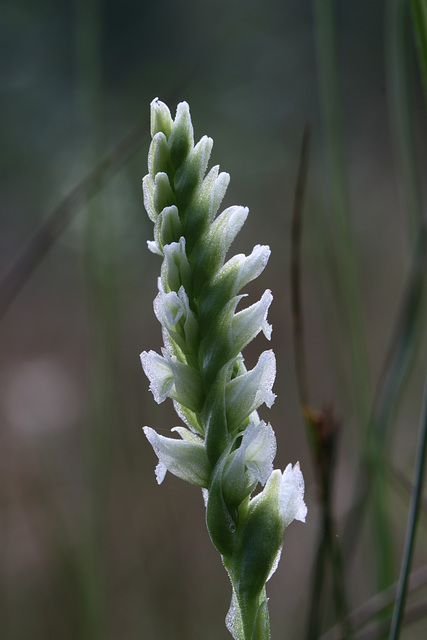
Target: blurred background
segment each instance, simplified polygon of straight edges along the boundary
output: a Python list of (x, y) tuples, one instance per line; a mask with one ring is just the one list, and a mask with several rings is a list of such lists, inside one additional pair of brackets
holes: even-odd
[[(252, 302), (270, 287), (275, 298), (268, 317), (274, 328), (271, 345), (277, 356), (276, 402), (271, 410), (261, 407), (261, 416), (272, 423), (278, 439), (277, 468), (299, 460), (306, 480), (307, 524), (295, 523), (286, 532), (283, 560), (268, 586), (273, 639), (296, 640), (305, 637), (313, 591), (313, 566), (325, 528), (316, 466), (303, 420), (294, 361), (290, 280), (291, 224), (300, 147), (305, 125), (311, 123), (310, 166), (306, 185), (301, 260), (301, 285), (310, 404), (316, 409), (329, 402), (339, 418), (332, 502), (335, 536), (342, 548), (349, 611), (398, 578), (423, 391), (427, 347), (420, 301), (402, 380), (384, 441), (387, 545), (391, 551), (385, 572), (377, 565), (382, 542), (368, 517), (347, 553), (346, 522), (358, 489), (360, 462), (366, 453), (366, 425), (409, 277), (426, 192), (425, 108), (409, 14), (398, 24), (401, 40), (393, 36), (393, 2), (335, 2), (333, 35), (320, 25), (319, 5), (308, 0), (157, 0), (61, 0), (3, 0), (0, 9), (1, 50), (0, 266), (5, 289), (20, 269), (10, 266), (44, 222), (66, 207), (69, 223), (51, 228), (47, 246), (39, 239), (21, 287), (8, 298), (0, 322), (0, 634), (2, 640), (77, 639), (217, 640), (230, 637), (224, 625), (232, 588), (206, 532), (201, 491), (169, 475), (160, 488), (154, 479), (155, 457), (141, 430), (146, 424), (166, 433), (179, 422), (169, 402), (156, 406), (139, 362), (140, 351), (161, 348), (161, 333), (152, 308), (161, 261), (146, 249), (153, 230), (143, 208), (141, 181), (146, 172), (149, 139), (149, 104), (156, 95), (174, 110), (181, 99), (190, 103), (196, 139), (208, 133), (215, 141), (211, 162), (232, 175), (224, 205), (247, 204), (251, 214), (232, 251), (249, 253), (256, 242), (272, 246), (269, 267), (247, 291)], [(335, 38), (340, 103), (336, 114), (320, 96), (333, 77), (322, 75), (322, 38)], [(319, 628), (327, 629), (337, 619), (330, 601), (334, 581), (325, 573), (321, 592), (327, 597)], [(426, 512), (422, 513), (414, 566), (427, 563)], [(344, 202), (351, 217), (351, 239), (337, 224), (333, 211)], [(421, 617), (401, 634), (411, 640), (426, 638), (427, 617)], [(261, 335), (245, 351), (249, 367), (268, 344)], [(342, 155), (328, 154), (328, 123), (332, 123)], [(340, 276), (357, 275), (348, 307)], [(399, 85), (399, 42), (404, 42), (406, 85)], [(109, 153), (109, 173), (89, 174)], [(88, 175), (87, 190), (63, 202)], [(401, 97), (410, 106), (406, 134)], [(355, 321), (360, 342), (348, 337)], [(427, 596), (426, 586), (416, 594), (422, 603)]]

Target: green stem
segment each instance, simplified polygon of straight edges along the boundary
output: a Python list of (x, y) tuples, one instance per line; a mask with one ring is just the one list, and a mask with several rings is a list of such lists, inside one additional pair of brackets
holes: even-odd
[(369, 368), (366, 344), (363, 327), (363, 321), (354, 242), (350, 210), (350, 201), (345, 166), (342, 119), (340, 103), (337, 54), (335, 38), (334, 11), (334, 0), (314, 0), (319, 85), (328, 165), (331, 189), (333, 219), (335, 234), (334, 250), (337, 256), (340, 278), (340, 294), (344, 308), (345, 327), (348, 338), (354, 386), (353, 397), (360, 424), (366, 434), (368, 425), (371, 400), (371, 392)]
[(240, 640), (270, 640), (270, 632), (268, 608), (268, 601), (265, 587), (257, 596), (250, 600), (246, 598), (239, 593), (238, 586), (233, 582), (234, 605), (239, 607), (239, 614), (235, 613), (234, 620), (240, 617), (241, 627), (237, 622), (236, 635)]
[(399, 580), (395, 607), (392, 620), (392, 625), (390, 635), (390, 640), (397, 640), (399, 636), (404, 614), (408, 583), (408, 579), (410, 571), (415, 541), (417, 524), (421, 505), (425, 467), (427, 452), (427, 379), (426, 381), (423, 403), (423, 407), (420, 425), (419, 439), (417, 449), (417, 456), (415, 466), (415, 471), (414, 484), (404, 549), (401, 572)]
[(322, 534), (317, 550), (314, 568), (314, 577), (312, 581), (308, 621), (306, 636), (307, 640), (315, 640), (318, 638), (321, 626), (321, 622), (320, 613), (323, 609), (323, 597), (324, 589), (323, 590), (325, 559), (326, 558), (325, 547), (325, 536)]

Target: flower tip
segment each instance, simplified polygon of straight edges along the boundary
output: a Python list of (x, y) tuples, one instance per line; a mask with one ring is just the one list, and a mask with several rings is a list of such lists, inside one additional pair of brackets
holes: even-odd
[(166, 104), (161, 101), (156, 96), (150, 104), (151, 122), (151, 136), (154, 137), (159, 132), (163, 132), (167, 138), (171, 131), (173, 122), (171, 116), (170, 111)]

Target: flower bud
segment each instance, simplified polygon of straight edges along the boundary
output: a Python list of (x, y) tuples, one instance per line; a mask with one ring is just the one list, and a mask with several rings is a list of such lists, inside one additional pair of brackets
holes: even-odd
[(169, 109), (166, 104), (161, 101), (156, 97), (151, 103), (150, 107), (151, 117), (151, 137), (154, 137), (156, 133), (163, 132), (168, 139), (173, 125), (173, 121)]
[(178, 168), (182, 163), (193, 147), (194, 143), (194, 139), (193, 128), (190, 115), (189, 106), (185, 101), (178, 104), (173, 127), (168, 139), (171, 157), (174, 167)]

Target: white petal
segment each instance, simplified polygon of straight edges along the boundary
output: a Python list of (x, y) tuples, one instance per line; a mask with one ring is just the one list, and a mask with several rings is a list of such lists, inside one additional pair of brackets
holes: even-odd
[(181, 237), (179, 241), (164, 246), (164, 253), (165, 259), (162, 266), (162, 280), (165, 289), (177, 291), (182, 284), (187, 289), (191, 279), (191, 269), (186, 255), (185, 244), (185, 238)]
[(149, 250), (153, 253), (157, 255), (163, 256), (163, 253), (158, 244), (156, 241), (147, 241), (147, 245)]
[(176, 292), (165, 293), (159, 292), (154, 301), (153, 305), (155, 314), (159, 322), (169, 328), (177, 324), (185, 311), (182, 303)]
[(155, 401), (160, 404), (162, 402), (169, 396), (174, 383), (173, 372), (169, 363), (164, 357), (151, 350), (150, 352), (143, 352), (140, 357), (143, 369), (150, 382), (150, 390), (152, 391)]
[(207, 488), (209, 481), (211, 469), (207, 457), (203, 441), (199, 437), (196, 442), (194, 438), (178, 439), (170, 438), (162, 436), (149, 427), (144, 427), (144, 432), (159, 459), (159, 463), (156, 469), (156, 475), (159, 485), (163, 480), (167, 470), (178, 477), (198, 486)]
[(307, 512), (307, 508), (304, 502), (304, 479), (298, 463), (293, 466), (289, 464), (283, 473), (281, 482), (279, 503), (281, 516), (285, 527), (289, 525), (294, 519), (304, 522)]
[(159, 461), (156, 467), (155, 472), (156, 479), (158, 484), (160, 485), (163, 481), (165, 477), (167, 472), (167, 468), (163, 463)]
[(273, 470), (273, 462), (277, 448), (275, 435), (271, 425), (261, 421), (259, 425), (255, 426), (251, 422), (246, 429), (243, 437), (242, 444), (243, 446), (246, 436), (246, 440), (245, 462), (247, 467), (260, 483), (264, 485), (271, 474)]

